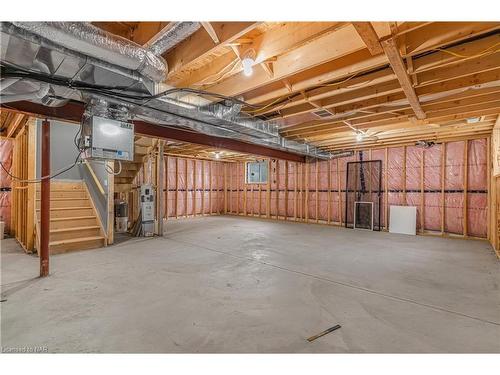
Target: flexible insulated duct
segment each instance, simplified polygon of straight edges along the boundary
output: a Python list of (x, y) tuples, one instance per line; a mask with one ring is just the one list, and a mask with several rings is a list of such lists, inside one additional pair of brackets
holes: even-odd
[(198, 22), (172, 22), (168, 25), (145, 46), (156, 55), (159, 56), (166, 52), (191, 35), (198, 30), (202, 25)]
[(100, 60), (115, 65), (137, 72), (147, 77), (156, 82), (162, 82), (165, 78), (168, 71), (168, 67), (166, 61), (152, 52), (128, 40), (105, 31), (87, 22), (12, 22), (15, 26), (54, 42), (66, 48)]

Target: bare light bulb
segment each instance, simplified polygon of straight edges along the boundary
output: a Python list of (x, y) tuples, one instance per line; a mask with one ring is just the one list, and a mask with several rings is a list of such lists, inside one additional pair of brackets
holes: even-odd
[(247, 76), (251, 76), (253, 72), (253, 65), (255, 62), (252, 58), (248, 57), (247, 57), (242, 60), (243, 71), (246, 77)]
[(359, 132), (357, 133), (356, 134), (356, 140), (357, 142), (361, 142), (363, 139), (363, 135), (364, 137), (363, 133)]
[(220, 153), (218, 152), (215, 153), (215, 158), (218, 159), (220, 159)]

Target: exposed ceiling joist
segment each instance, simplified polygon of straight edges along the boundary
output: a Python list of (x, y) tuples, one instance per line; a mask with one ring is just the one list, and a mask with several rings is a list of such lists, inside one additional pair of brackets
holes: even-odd
[(273, 64), (274, 72), (273, 79), (270, 79), (264, 71), (258, 70), (254, 71), (252, 77), (245, 77), (242, 72), (234, 75), (209, 88), (210, 91), (225, 95), (237, 95), (257, 88), (275, 81), (282, 80), (290, 76), (322, 64), (342, 57), (365, 48), (364, 41), (356, 34), (352, 25), (347, 25), (333, 32), (325, 34), (314, 40), (277, 57)]
[(389, 39), (382, 41), (382, 46), (393, 70), (415, 114), (418, 119), (425, 119), (426, 117), (425, 112), (423, 111), (416, 94), (409, 76), (408, 76), (406, 68), (394, 39), (390, 37)]
[(168, 52), (165, 57), (169, 67), (169, 76), (188, 68), (192, 64), (202, 59), (214, 51), (214, 49), (219, 48), (232, 42), (244, 35), (260, 24), (256, 22), (212, 22), (211, 25), (221, 43), (214, 45), (214, 41), (205, 30), (199, 30)]
[(368, 49), (372, 55), (377, 55), (383, 53), (383, 50), (380, 44), (378, 35), (370, 22), (354, 22), (353, 25), (360, 36), (363, 40)]
[(205, 30), (209, 35), (212, 39), (215, 44), (219, 44), (220, 43), (220, 39), (218, 37), (216, 32), (214, 28), (210, 22), (201, 22), (201, 24)]

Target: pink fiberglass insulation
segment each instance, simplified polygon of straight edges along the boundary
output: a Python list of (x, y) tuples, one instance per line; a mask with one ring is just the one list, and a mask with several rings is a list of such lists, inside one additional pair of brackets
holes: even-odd
[(413, 191), (421, 189), (421, 165), (422, 161), (423, 149), (412, 146), (408, 146), (406, 149), (406, 189)]
[(282, 160), (278, 160), (278, 168), (277, 172), (278, 178), (278, 189), (280, 190), (284, 190), (286, 185), (286, 161)]
[(328, 193), (326, 192), (318, 192), (318, 219), (324, 221), (328, 220)]
[(386, 221), (385, 216), (386, 213), (384, 209), (385, 191), (385, 171), (386, 167), (385, 158), (385, 149), (377, 149), (371, 151), (371, 156), (370, 160), (380, 160), (382, 165), (381, 178), (380, 184), (381, 188), (380, 195), (381, 193), (380, 206), (380, 225), (383, 227)]
[(467, 200), (467, 234), (471, 236), (482, 237), (487, 237), (487, 194), (481, 193), (468, 193)]
[(406, 205), (411, 206), (415, 206), (416, 208), (417, 214), (416, 218), (417, 230), (418, 231), (421, 229), (422, 225), (420, 218), (421, 218), (420, 214), (421, 208), (421, 193), (419, 192), (407, 192), (406, 195)]
[(338, 159), (330, 160), (330, 177), (331, 175), (330, 186), (331, 191), (330, 194), (330, 220), (333, 222), (339, 222), (340, 218), (339, 217), (339, 210), (338, 206), (339, 202), (339, 193), (338, 191), (340, 187), (339, 182), (337, 171)]
[(442, 145), (439, 144), (425, 150), (424, 155), (424, 229), (432, 231), (441, 231), (441, 226), (442, 196), (441, 192), (442, 174)]
[(441, 231), (441, 222), (442, 200), (442, 194), (440, 193), (426, 192), (424, 198), (424, 218), (425, 230), (434, 231)]
[(403, 169), (403, 165), (404, 147), (399, 147), (395, 148), (388, 148), (387, 175), (387, 182), (388, 188), (390, 192), (400, 192), (403, 190), (404, 180)]
[(228, 168), (229, 178), (228, 205), (228, 212), (233, 213), (237, 213), (237, 197), (238, 193), (237, 190), (239, 181), (239, 177), (236, 170), (237, 164), (235, 163), (230, 163)]
[[(388, 206), (395, 205), (406, 205), (403, 192), (404, 184), (403, 166), (404, 148), (402, 147), (388, 148), (387, 173), (387, 184), (388, 192), (387, 196), (388, 202), (387, 201)], [(390, 217), (388, 217), (389, 223), (390, 221)]]
[(477, 139), (468, 141), (468, 190), (483, 190), (486, 194), (487, 186), (487, 143), (486, 139)]
[[(11, 177), (0, 167), (0, 188), (5, 191), (0, 191), (0, 221), (3, 221), (5, 226), (5, 231), (7, 234), (10, 230), (11, 212), (11, 191), (8, 189), (12, 187)], [(0, 160), (5, 168), (10, 172), (11, 170), (12, 162), (13, 142), (9, 139), (0, 139)]]
[(224, 211), (224, 163), (220, 162), (217, 162), (217, 168), (216, 166), (217, 174), (217, 208), (216, 212), (221, 213), (225, 212)]
[(465, 144), (462, 140), (458, 142), (451, 142), (446, 144), (445, 175), (445, 231), (449, 233), (459, 234), (463, 234), (463, 212), (464, 196), (463, 192), (464, 184), (464, 158)]
[[(445, 208), (445, 232), (463, 234), (464, 166), (464, 142), (451, 142), (446, 145), (444, 201), (442, 191), (442, 144), (425, 150), (412, 146), (383, 149), (374, 150), (363, 153), (363, 160), (382, 160), (382, 169), (380, 217), (382, 227), (387, 223), (385, 201), (387, 192), (388, 205), (411, 205), (417, 207), (417, 225), (419, 229), (441, 231), (441, 216), (443, 201)], [(351, 157), (308, 163), (297, 163), (271, 159), (269, 166), (269, 212), (272, 218), (281, 217), (316, 220), (338, 223), (345, 220), (345, 183), (347, 162), (360, 160), (360, 152)], [(486, 237), (487, 193), (486, 139), (468, 140), (468, 196), (467, 215), (468, 223), (467, 234), (480, 237)], [(245, 163), (227, 163), (227, 212), (267, 217), (268, 184), (245, 184)], [(212, 191), (208, 193), (212, 203), (212, 212), (224, 212), (224, 163), (207, 161), (205, 169), (197, 162), (196, 189), (201, 190), (200, 181), (205, 181), (208, 190), (208, 165), (212, 162)], [(189, 175), (184, 177), (185, 163), (179, 160), (179, 216), (184, 215), (184, 186), (192, 189)], [(175, 184), (175, 164), (169, 161), (168, 179)], [(376, 182), (374, 170), (367, 181), (369, 188)], [(200, 194), (196, 193), (196, 211), (200, 212)], [(373, 200), (377, 200), (377, 193), (373, 192)], [(423, 223), (420, 213), (423, 204)], [(422, 195), (422, 171), (424, 191)], [(173, 210), (168, 208), (169, 216)], [(192, 166), (187, 169), (192, 173)], [(209, 202), (206, 194), (204, 200)]]

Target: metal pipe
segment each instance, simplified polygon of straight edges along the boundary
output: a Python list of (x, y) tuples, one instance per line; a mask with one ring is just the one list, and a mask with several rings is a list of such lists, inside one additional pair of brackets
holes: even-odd
[[(50, 230), (50, 178), (44, 178), (41, 183), (41, 206), (40, 215), (41, 219), (40, 226), (40, 277), (45, 277), (49, 275), (49, 252)], [(41, 177), (48, 176), (50, 175), (50, 123), (46, 118), (42, 123), (41, 173)]]

